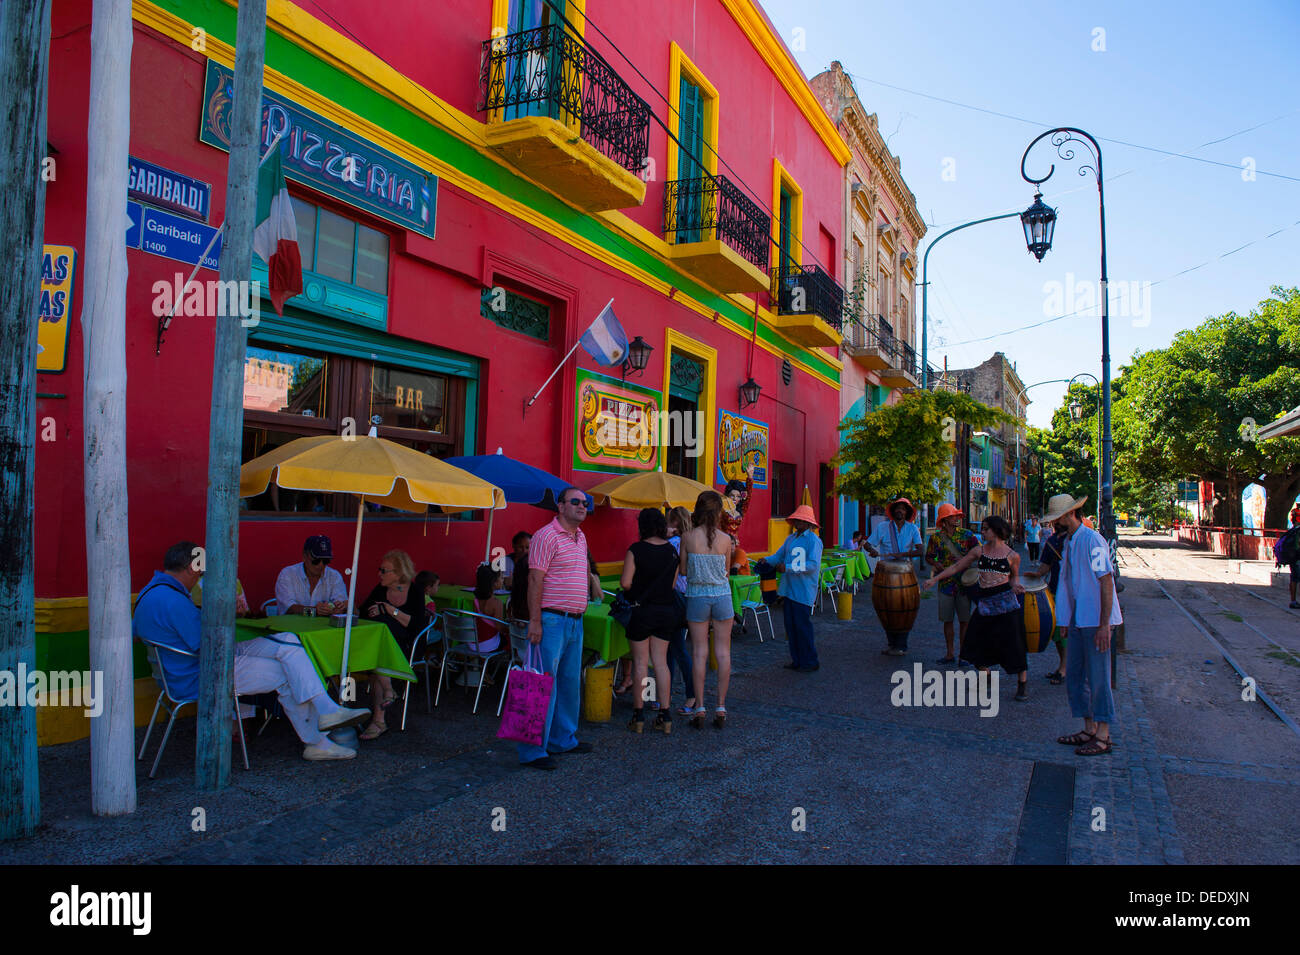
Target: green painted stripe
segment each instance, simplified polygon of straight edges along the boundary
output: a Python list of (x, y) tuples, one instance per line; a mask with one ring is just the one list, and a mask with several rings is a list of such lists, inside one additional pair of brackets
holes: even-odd
[[(573, 209), (551, 194), (517, 176), (460, 139), (344, 73), (319, 60), (278, 33), (267, 30), (266, 65), (312, 89), (325, 92), (332, 101), (458, 169), (487, 186), (536, 211), (658, 279), (668, 283), (752, 333), (754, 315), (669, 268), (665, 262), (609, 228), (602, 221)], [(158, 6), (233, 47), (236, 34), (236, 9), (216, 0), (155, 0)], [(779, 335), (775, 330), (759, 322), (758, 337), (838, 384), (840, 372), (824, 359)]]

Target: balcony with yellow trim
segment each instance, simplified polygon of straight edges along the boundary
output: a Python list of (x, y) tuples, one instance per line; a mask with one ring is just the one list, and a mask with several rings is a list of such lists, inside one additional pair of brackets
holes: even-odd
[(920, 382), (920, 372), (915, 350), (905, 342), (895, 340), (894, 359), (889, 367), (877, 373), (883, 385), (893, 388), (918, 387)]
[(648, 157), (651, 109), (596, 52), (558, 23), (540, 28), (508, 34), (484, 41), (480, 68), (478, 110), (488, 114), (487, 144), (515, 168), (554, 193), (590, 213), (637, 206), (644, 201), (646, 186), (640, 175)]
[(767, 268), (771, 219), (726, 177), (706, 175), (692, 179), (668, 181), (665, 185), (664, 234), (670, 245), (670, 259), (687, 272), (719, 291), (743, 293), (768, 291)]
[(796, 343), (812, 347), (833, 347), (841, 345), (844, 313), (844, 292), (841, 286), (817, 265), (802, 266), (789, 264), (773, 270), (771, 292), (776, 308), (775, 327), (785, 336)]

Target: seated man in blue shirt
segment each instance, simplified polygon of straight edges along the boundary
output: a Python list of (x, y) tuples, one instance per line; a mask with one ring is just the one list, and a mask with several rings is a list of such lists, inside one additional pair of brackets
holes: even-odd
[[(281, 633), (237, 643), (234, 662), (234, 689), (239, 695), (277, 692), (284, 711), (305, 746), (303, 757), (309, 760), (347, 759), (356, 756), (356, 751), (337, 744), (324, 735), (327, 731), (365, 721), (370, 715), (366, 708), (343, 708), (328, 696), (317, 672), (295, 634)], [(204, 573), (193, 566), (198, 547), (185, 540), (167, 549), (163, 571), (157, 571), (138, 596), (133, 621), (134, 636), (194, 653), (191, 657), (158, 649), (159, 663), (164, 669), (172, 695), (181, 700), (197, 700), (199, 692), (201, 613), (189, 595)]]
[(764, 561), (782, 573), (777, 591), (783, 598), (784, 623), (792, 660), (785, 668), (801, 672), (812, 672), (819, 669), (811, 617), (819, 586), (823, 543), (814, 530), (819, 526), (811, 506), (802, 505), (787, 519), (793, 527), (792, 532), (777, 551)]

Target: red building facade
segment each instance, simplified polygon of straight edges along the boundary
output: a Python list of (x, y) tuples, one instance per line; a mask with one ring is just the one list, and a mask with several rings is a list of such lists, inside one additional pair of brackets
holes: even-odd
[[(759, 486), (741, 537), (748, 551), (762, 553), (807, 484), (831, 535), (829, 465), (838, 445), (840, 277), (844, 144), (761, 10), (748, 0), (694, 0), (663, 5), (652, 17), (634, 0), (386, 2), (382, 18), (341, 0), (270, 4), (262, 145), (278, 140), (297, 216), (306, 287), (278, 317), (264, 299), (245, 365), (244, 460), (301, 435), (368, 429), (438, 456), (503, 452), (588, 487), (622, 471), (663, 467), (716, 486), (748, 462), (759, 468)], [(227, 154), (222, 147), (235, 28), (235, 6), (206, 0), (134, 3), (127, 312), (129, 506), (132, 583), (141, 587), (175, 539), (203, 539), (214, 327), (220, 301), (187, 299), (159, 340), (160, 316), (223, 216)], [(54, 421), (53, 438), (37, 444), (36, 571), (38, 614), (85, 595), (79, 270), (64, 325), (65, 363), (38, 376), (38, 426)], [(45, 242), (79, 249), (84, 243), (90, 3), (67, 0), (54, 8), (49, 125), (58, 171), (48, 190)], [(299, 555), (305, 536), (328, 532), (341, 553), (350, 542), (355, 502), (280, 490), (244, 502), (238, 574), (254, 604), (270, 597), (276, 572)], [(398, 546), (448, 581), (471, 581), (488, 529), (481, 515), (415, 517), (379, 511), (366, 517), (361, 568)], [(625, 379), (578, 350), (530, 408), (525, 405), (610, 300), (624, 327), (653, 348), (644, 372)], [(618, 562), (635, 534), (634, 512), (598, 508), (586, 525), (595, 558)], [(537, 508), (516, 504), (494, 517), (494, 547), (550, 519)], [(668, 411), (669, 440), (640, 444), (616, 428)], [(762, 388), (757, 403), (742, 409), (739, 386), (750, 378)]]

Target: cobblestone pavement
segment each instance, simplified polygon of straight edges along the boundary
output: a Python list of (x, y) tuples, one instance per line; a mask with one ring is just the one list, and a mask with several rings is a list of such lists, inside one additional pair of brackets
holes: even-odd
[[(616, 702), (611, 722), (581, 727), (595, 752), (563, 757), (553, 774), (519, 769), (512, 746), (496, 741), (495, 688), (475, 717), (461, 692), (451, 691), (431, 716), (413, 699), (407, 732), (390, 731), (346, 764), (305, 764), (291, 730), (281, 722), (250, 743), (251, 772), (236, 769), (226, 792), (198, 795), (192, 787), (193, 726), (177, 730), (157, 781), (145, 779), (149, 759), (140, 765), (140, 809), (131, 817), (98, 820), (88, 813), (88, 746), (85, 741), (41, 750), (44, 827), (36, 837), (0, 847), (0, 862), (324, 863), (337, 862), (682, 862), (1183, 863), (1300, 862), (1300, 848), (1289, 832), (1300, 797), (1300, 740), (1259, 703), (1241, 702), (1237, 676), (1155, 586), (1155, 575), (1176, 583), (1223, 578), (1212, 557), (1173, 550), (1167, 538), (1128, 539), (1148, 560), (1126, 560), (1124, 606), (1129, 651), (1118, 658), (1116, 748), (1110, 756), (1083, 759), (1053, 740), (1078, 725), (1068, 714), (1064, 690), (1041, 679), (1056, 661), (1053, 650), (1031, 657), (1030, 702), (1014, 703), (1012, 681), (1001, 680), (997, 716), (985, 719), (975, 708), (892, 706), (892, 675), (920, 663), (931, 670), (943, 647), (933, 600), (924, 599), (907, 658), (882, 657), (884, 640), (865, 589), (856, 598), (852, 621), (837, 621), (830, 609), (814, 617), (822, 667), (812, 675), (788, 672), (778, 613), (776, 639), (760, 644), (752, 633), (737, 638), (727, 729), (692, 731), (680, 717), (672, 736), (627, 733), (628, 703)], [(1300, 619), (1269, 612), (1255, 623), (1281, 641)], [(1300, 668), (1283, 669), (1271, 682), (1300, 678)], [(193, 831), (197, 807), (205, 809), (206, 832)]]

